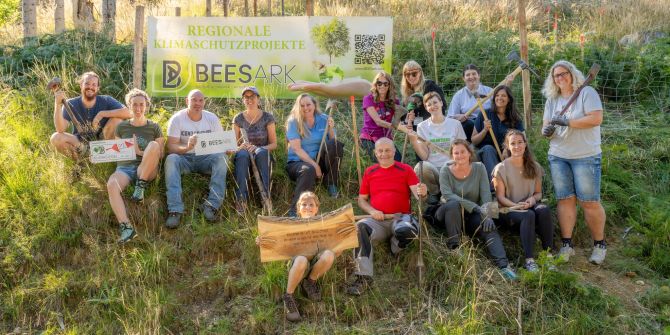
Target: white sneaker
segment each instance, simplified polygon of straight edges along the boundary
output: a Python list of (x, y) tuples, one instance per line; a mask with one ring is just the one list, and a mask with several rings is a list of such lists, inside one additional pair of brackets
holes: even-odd
[(598, 246), (594, 246), (592, 253), (589, 259), (590, 262), (597, 265), (601, 265), (603, 263), (606, 256), (607, 251), (606, 247)]
[(559, 254), (558, 257), (563, 260), (567, 262), (569, 260), (570, 256), (574, 256), (575, 254), (575, 252), (573, 248), (567, 245), (565, 245), (559, 250)]

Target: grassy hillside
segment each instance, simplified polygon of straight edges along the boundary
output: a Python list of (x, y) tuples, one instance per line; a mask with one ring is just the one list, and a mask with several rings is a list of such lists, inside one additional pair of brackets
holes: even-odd
[[(0, 116), (0, 332), (91, 334), (226, 333), (259, 334), (286, 333), (311, 334), (329, 333), (346, 334), (519, 334), (670, 334), (670, 212), (670, 165), (668, 117), (670, 71), (667, 60), (670, 40), (660, 40), (637, 51), (617, 48), (606, 53), (606, 38), (586, 52), (599, 59), (605, 70), (626, 66), (632, 75), (623, 82), (636, 97), (621, 108), (618, 100), (606, 101), (606, 115), (603, 130), (603, 200), (608, 216), (609, 255), (604, 267), (595, 267), (586, 262), (591, 241), (581, 220), (576, 235), (579, 255), (568, 264), (559, 264), (559, 272), (543, 270), (537, 275), (523, 273), (519, 283), (506, 283), (491, 265), (481, 246), (467, 242), (460, 253), (447, 252), (442, 234), (430, 229), (424, 256), (427, 268), (425, 285), (418, 286), (415, 268), (418, 247), (414, 245), (396, 260), (382, 245), (376, 251), (376, 272), (374, 289), (358, 299), (343, 294), (353, 268), (352, 254), (345, 253), (321, 282), (325, 296), (321, 303), (310, 303), (301, 297), (299, 301), (306, 322), (296, 325), (286, 323), (280, 298), (285, 286), (287, 266), (281, 262), (260, 264), (255, 240), (255, 213), (260, 213), (259, 202), (253, 207), (254, 213), (242, 218), (235, 213), (230, 200), (233, 184), (228, 182), (228, 196), (218, 222), (210, 225), (196, 210), (208, 182), (205, 177), (191, 176), (184, 178), (186, 214), (178, 230), (167, 230), (162, 225), (166, 214), (163, 176), (153, 182), (143, 205), (128, 204), (130, 216), (140, 236), (127, 246), (118, 247), (116, 224), (106, 197), (106, 180), (113, 170), (113, 164), (88, 165), (79, 181), (72, 181), (69, 171), (73, 163), (51, 152), (47, 140), (53, 130), (52, 119), (53, 99), (44, 86), (55, 75), (61, 76), (71, 96), (77, 94), (76, 75), (90, 69), (102, 74), (101, 92), (121, 98), (129, 86), (132, 48), (126, 44), (116, 45), (95, 34), (72, 32), (59, 36), (45, 36), (26, 48), (3, 47), (0, 99), (4, 106)], [(463, 39), (445, 38), (449, 44), (440, 61), (440, 69), (458, 69), (452, 57), (471, 57), (488, 68), (505, 68), (499, 62), (508, 50), (490, 47), (491, 54), (475, 55), (481, 45), (508, 45), (514, 33), (503, 29), (494, 34), (468, 30)], [(323, 200), (322, 208), (329, 211), (355, 199), (357, 185), (347, 123), (350, 117), (344, 109), (335, 117), (346, 148), (342, 186), (345, 196), (331, 201), (322, 187), (317, 190)], [(285, 149), (281, 130), (273, 177), (273, 202), (285, 212), (292, 188), (284, 171)], [(553, 56), (551, 45), (536, 41), (530, 46), (541, 70), (556, 58), (576, 59), (580, 48), (566, 44)], [(395, 58), (399, 65), (407, 58), (426, 59), (425, 41), (410, 38), (398, 39)], [(211, 99), (207, 108), (220, 116), (226, 125), (241, 108), (239, 100)], [(174, 110), (183, 108), (183, 101), (157, 100), (148, 116), (164, 126)], [(263, 106), (283, 124), (291, 102), (270, 98), (263, 99)], [(518, 237), (504, 234), (506, 250), (515, 267), (520, 267), (522, 258)], [(546, 167), (547, 141), (538, 137), (536, 127), (530, 130), (534, 152)], [(447, 70), (442, 84), (448, 93), (461, 83)], [(551, 185), (545, 180), (545, 196), (554, 204)], [(599, 80), (599, 91), (615, 87)], [(485, 84), (503, 79), (493, 76), (484, 78)], [(539, 84), (534, 82), (534, 96), (538, 96)], [(468, 44), (481, 38), (480, 46)], [(624, 240), (623, 230), (631, 227)]]

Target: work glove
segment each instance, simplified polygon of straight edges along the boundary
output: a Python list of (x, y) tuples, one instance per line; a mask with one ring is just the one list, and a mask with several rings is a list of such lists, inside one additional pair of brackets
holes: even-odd
[(551, 119), (550, 124), (556, 126), (569, 126), (569, 121), (567, 117), (565, 116), (556, 116)]
[(550, 124), (548, 125), (543, 126), (542, 131), (542, 135), (546, 137), (551, 137), (554, 133), (556, 129), (557, 128), (553, 125)]
[(490, 232), (494, 230), (495, 230), (495, 225), (494, 221), (490, 218), (487, 218), (481, 223), (482, 229), (485, 232)]

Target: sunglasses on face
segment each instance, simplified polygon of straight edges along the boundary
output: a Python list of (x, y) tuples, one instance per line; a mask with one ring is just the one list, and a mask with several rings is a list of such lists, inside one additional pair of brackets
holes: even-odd
[(560, 78), (568, 76), (571, 73), (568, 71), (564, 71), (566, 72), (563, 72), (553, 75), (553, 79), (556, 80)]
[(390, 83), (388, 82), (382, 81), (378, 81), (374, 84), (376, 84), (376, 86), (380, 87), (384, 86), (385, 87), (389, 87)]
[(408, 72), (404, 73), (404, 76), (407, 78), (419, 76), (418, 75), (422, 72), (418, 71), (411, 71), (413, 72)]

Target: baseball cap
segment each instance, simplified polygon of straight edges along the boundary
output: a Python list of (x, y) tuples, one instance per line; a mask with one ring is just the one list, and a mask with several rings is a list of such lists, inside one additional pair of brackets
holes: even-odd
[(248, 91), (250, 91), (254, 93), (255, 94), (260, 97), (260, 95), (257, 88), (254, 86), (248, 86), (243, 89), (242, 96), (244, 96), (244, 93)]

